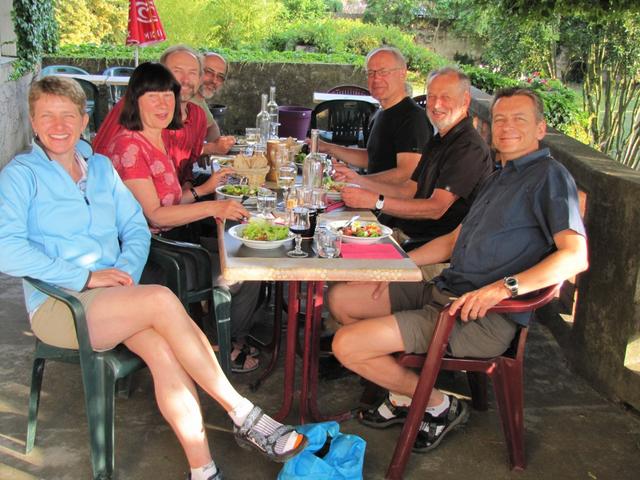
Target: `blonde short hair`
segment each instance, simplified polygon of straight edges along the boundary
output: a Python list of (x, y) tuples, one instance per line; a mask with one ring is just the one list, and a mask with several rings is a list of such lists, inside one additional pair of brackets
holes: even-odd
[(28, 97), (29, 112), (32, 117), (34, 114), (35, 103), (45, 94), (59, 96), (67, 98), (78, 107), (80, 114), (84, 115), (86, 111), (86, 96), (80, 84), (73, 79), (69, 78), (54, 76), (46, 76), (41, 79), (34, 82), (31, 86)]

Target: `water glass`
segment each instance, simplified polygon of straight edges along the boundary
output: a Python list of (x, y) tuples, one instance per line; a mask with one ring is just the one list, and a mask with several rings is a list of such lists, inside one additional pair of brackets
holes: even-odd
[(323, 258), (335, 258), (340, 255), (342, 242), (342, 235), (338, 232), (324, 228), (318, 228), (316, 235), (316, 243), (318, 255)]
[(257, 144), (260, 140), (260, 129), (258, 128), (253, 127), (249, 127), (245, 129), (245, 137), (247, 145), (250, 147)]
[(257, 210), (261, 216), (269, 218), (273, 216), (273, 212), (276, 207), (276, 193), (268, 189), (264, 188), (260, 188), (257, 193)]

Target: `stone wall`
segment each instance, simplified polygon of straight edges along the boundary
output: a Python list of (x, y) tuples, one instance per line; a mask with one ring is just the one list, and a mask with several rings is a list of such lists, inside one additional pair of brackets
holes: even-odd
[(31, 140), (31, 131), (28, 114), (27, 99), (28, 90), (32, 76), (28, 75), (16, 81), (9, 80), (12, 70), (12, 64), (10, 60), (0, 58), (0, 169), (19, 152), (25, 149)]
[[(293, 105), (313, 108), (312, 96), (314, 91), (325, 92), (330, 88), (337, 85), (349, 84), (366, 86), (366, 77), (362, 69), (349, 65), (323, 64), (294, 64), (233, 62), (230, 66), (230, 73), (224, 86), (211, 102), (228, 106), (223, 127), (227, 133), (243, 132), (245, 127), (255, 125), (255, 118), (260, 108), (260, 93), (268, 93), (271, 85), (276, 85), (276, 100), (279, 105)], [(107, 65), (104, 60), (84, 60), (60, 58), (50, 59), (46, 57), (43, 61), (43, 66), (54, 64), (76, 65), (94, 74), (102, 73), (108, 66), (115, 66), (116, 62)], [(132, 63), (124, 64), (132, 67)]]
[[(551, 129), (543, 141), (555, 157), (571, 172), (579, 188), (584, 209), (584, 220), (588, 236), (590, 268), (577, 278), (577, 295), (569, 294), (576, 299), (572, 313), (570, 305), (568, 311), (556, 305), (539, 312), (540, 319), (551, 329), (563, 348), (573, 368), (608, 396), (640, 409), (640, 249), (638, 243), (640, 236), (640, 172), (632, 170), (587, 146)], [(481, 131), (488, 133), (489, 105), (492, 97), (475, 90), (472, 109)]]

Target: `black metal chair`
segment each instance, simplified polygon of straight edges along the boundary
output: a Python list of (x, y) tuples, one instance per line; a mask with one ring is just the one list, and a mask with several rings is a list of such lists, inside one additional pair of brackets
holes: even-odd
[(87, 126), (87, 130), (84, 134), (85, 139), (91, 141), (90, 133), (96, 133), (100, 126), (102, 119), (99, 114), (100, 109), (99, 106), (102, 101), (100, 96), (98, 87), (90, 81), (80, 78), (74, 76), (74, 80), (78, 82), (84, 91), (87, 98), (86, 107), (86, 112), (89, 117), (89, 123)]
[[(109, 99), (109, 107), (111, 108), (114, 104), (118, 102), (121, 97), (126, 93), (127, 86), (123, 85), (108, 85)], [(123, 76), (130, 77), (135, 69), (131, 67), (117, 66), (114, 67), (110, 67), (104, 70), (103, 75), (108, 76)]]
[(419, 106), (426, 109), (427, 98), (426, 94), (424, 94), (422, 95), (414, 96), (413, 99)]
[(314, 108), (311, 118), (311, 128), (321, 129), (320, 135), (321, 139), (332, 143), (349, 146), (356, 145), (365, 147), (369, 134), (369, 122), (371, 115), (377, 111), (378, 106), (366, 101), (342, 100), (333, 100), (320, 103)]
[(353, 85), (341, 85), (330, 88), (327, 93), (343, 94), (352, 95), (363, 95), (367, 96), (370, 95), (370, 91), (364, 87)]

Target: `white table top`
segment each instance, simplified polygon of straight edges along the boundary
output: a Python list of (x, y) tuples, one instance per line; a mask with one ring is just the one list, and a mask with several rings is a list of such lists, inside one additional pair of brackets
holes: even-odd
[(320, 92), (314, 92), (313, 97), (313, 102), (317, 104), (325, 101), (334, 100), (343, 100), (362, 101), (366, 101), (374, 104), (379, 105), (379, 103), (374, 97), (365, 95), (336, 94), (332, 93)]
[[(271, 280), (280, 281), (397, 281), (422, 281), (421, 270), (407, 257), (400, 259), (349, 259), (337, 258), (331, 259), (321, 258), (311, 255), (306, 258), (292, 258), (284, 253), (292, 248), (292, 244), (285, 245), (273, 250), (256, 250), (246, 247), (238, 240), (229, 235), (223, 224), (218, 224), (218, 243), (222, 274), (229, 281)], [(321, 215), (318, 220), (319, 225), (326, 221), (349, 219), (353, 216), (354, 211), (340, 211)], [(363, 220), (375, 220), (373, 214), (369, 211), (359, 212)], [(303, 249), (308, 250), (311, 245), (303, 243)], [(391, 238), (382, 240), (397, 245)]]

